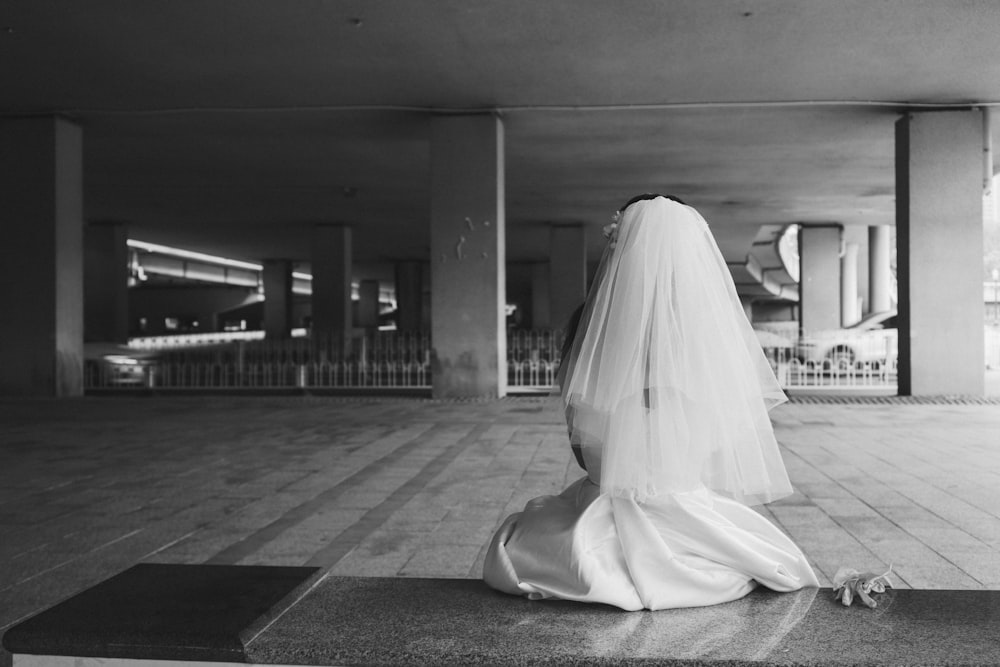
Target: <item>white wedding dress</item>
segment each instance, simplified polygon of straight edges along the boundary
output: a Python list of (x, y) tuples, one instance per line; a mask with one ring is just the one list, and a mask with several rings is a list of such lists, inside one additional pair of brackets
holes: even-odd
[[(534, 599), (552, 598), (610, 604), (626, 610), (659, 609), (712, 605), (741, 598), (759, 583), (773, 590), (785, 592), (819, 584), (804, 556), (794, 543), (765, 518), (747, 506), (703, 488), (643, 502), (601, 493), (599, 479), (581, 478), (557, 496), (544, 496), (531, 500), (523, 511), (507, 518), (490, 543), (484, 567), (484, 581), (497, 590)], [(588, 470), (594, 470), (593, 462), (588, 460)]]
[(484, 565), (484, 581), (500, 591), (536, 599), (552, 598), (609, 604), (628, 610), (705, 606), (738, 599), (760, 584), (779, 592), (819, 585), (804, 555), (784, 533), (749, 506), (783, 497), (792, 492), (766, 411), (785, 400), (744, 313), (721, 255), (701, 215), (688, 206), (659, 197), (627, 206), (603, 258), (583, 312), (561, 386), (572, 442), (580, 445), (588, 474), (557, 496), (541, 496), (504, 521), (490, 543)]

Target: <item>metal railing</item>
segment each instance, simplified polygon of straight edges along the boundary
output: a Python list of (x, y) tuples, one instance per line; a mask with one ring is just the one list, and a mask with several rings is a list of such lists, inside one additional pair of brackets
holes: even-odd
[(521, 390), (535, 392), (542, 392), (555, 390), (558, 361), (553, 362), (547, 361), (525, 361), (519, 362), (508, 360), (508, 388), (514, 390)]
[(898, 352), (897, 333), (895, 329), (852, 330), (846, 329), (811, 332), (799, 332), (797, 322), (776, 323), (755, 325), (760, 343), (781, 386), (785, 389), (879, 389), (891, 391), (897, 387)]
[(780, 362), (772, 366), (780, 385), (786, 389), (839, 388), (843, 389), (862, 388), (892, 388), (898, 385), (897, 375), (898, 360), (894, 358), (886, 361), (858, 361), (848, 365), (828, 360), (820, 361), (802, 361), (796, 358), (792, 358), (784, 362)]
[(144, 386), (151, 388), (192, 389), (246, 389), (309, 388), (328, 389), (351, 388), (401, 388), (414, 389), (430, 387), (427, 364), (386, 363), (341, 363), (315, 362), (311, 363), (247, 363), (241, 364), (161, 363), (151, 368)]
[[(176, 343), (156, 350), (156, 341), (144, 340), (130, 359), (121, 355), (87, 362), (84, 385), (88, 389), (293, 389), (429, 389), (431, 385), (431, 340), (426, 333), (380, 332), (347, 340), (302, 338), (276, 341), (254, 339), (205, 345), (200, 339), (186, 345)], [(894, 342), (877, 347), (854, 346), (849, 354), (828, 339), (805, 355), (797, 340), (783, 338), (779, 345), (767, 346), (765, 337), (761, 344), (783, 388), (891, 388), (897, 385), (897, 366)], [(562, 331), (515, 331), (508, 333), (507, 381), (510, 391), (542, 392), (554, 389), (563, 339)]]
[(556, 384), (556, 374), (559, 366), (561, 349), (564, 339), (564, 333), (560, 330), (513, 330), (508, 333), (507, 346), (508, 388), (515, 391), (532, 391), (543, 392), (553, 390)]
[(241, 340), (227, 343), (178, 345), (176, 341), (166, 347), (157, 347), (155, 341), (145, 340), (133, 356), (119, 355), (88, 362), (85, 371), (85, 388), (90, 389), (287, 389), (291, 388), (342, 389), (425, 389), (430, 387), (430, 343), (428, 335), (391, 332), (381, 332), (345, 340), (337, 339), (296, 338), (285, 340)]

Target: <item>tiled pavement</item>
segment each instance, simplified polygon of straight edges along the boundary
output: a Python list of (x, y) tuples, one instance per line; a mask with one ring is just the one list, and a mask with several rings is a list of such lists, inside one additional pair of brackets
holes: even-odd
[[(571, 459), (557, 403), (547, 397), (484, 402), (441, 402), (413, 399), (344, 399), (317, 397), (214, 397), (0, 400), (0, 632), (30, 614), (138, 562), (313, 564), (343, 575), (477, 577), (485, 544), (498, 522), (536, 495), (557, 492), (581, 474)], [(826, 586), (840, 564), (878, 571), (892, 563), (900, 587), (1000, 589), (1000, 405), (863, 405), (788, 404), (772, 413), (796, 495), (762, 509), (802, 546)]]

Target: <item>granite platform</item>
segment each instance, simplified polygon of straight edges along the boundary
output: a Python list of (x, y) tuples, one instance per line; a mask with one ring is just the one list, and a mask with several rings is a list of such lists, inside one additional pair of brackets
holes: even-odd
[(209, 662), (246, 662), (244, 643), (295, 599), (294, 593), (319, 571), (316, 567), (300, 567), (139, 564), (11, 628), (3, 637), (3, 646), (14, 655), (24, 654), (145, 660), (160, 659)]
[(828, 589), (808, 589), (784, 595), (760, 588), (739, 601), (710, 607), (652, 612), (624, 612), (612, 607), (559, 601), (532, 601), (499, 593), (472, 579), (339, 577), (300, 567), (138, 565), (10, 629), (3, 637), (4, 647), (14, 655), (14, 667), (113, 665), (231, 664), (286, 665), (530, 665), (571, 664), (606, 665), (975, 665), (1000, 664), (1000, 591), (892, 590), (880, 596), (877, 608), (843, 607)]

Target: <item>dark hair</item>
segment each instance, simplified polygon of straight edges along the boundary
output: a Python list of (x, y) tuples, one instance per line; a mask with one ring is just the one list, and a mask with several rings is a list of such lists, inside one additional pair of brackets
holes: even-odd
[(683, 201), (676, 197), (671, 195), (666, 195), (654, 193), (644, 193), (631, 198), (628, 202), (619, 209), (619, 212), (623, 212), (631, 205), (639, 201), (654, 199), (658, 197), (662, 197), (674, 201), (683, 205), (687, 205)]

